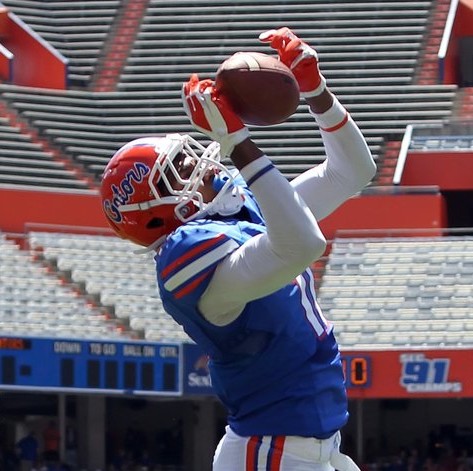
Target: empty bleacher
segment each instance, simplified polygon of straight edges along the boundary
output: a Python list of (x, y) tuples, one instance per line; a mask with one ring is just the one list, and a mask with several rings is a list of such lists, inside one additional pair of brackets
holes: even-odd
[(8, 7), (39, 35), (53, 46), (69, 60), (69, 80), (71, 84), (87, 86), (91, 80), (109, 34), (110, 29), (121, 6), (122, 0), (85, 0), (51, 1), (45, 2), (41, 0), (4, 0), (3, 4)]
[[(365, 135), (375, 159), (382, 153), (385, 140), (400, 139), (407, 125), (412, 123), (439, 124), (450, 117), (457, 88), (453, 85), (417, 85), (412, 82), (433, 1), (399, 1), (357, 2), (346, 0), (330, 2), (300, 0), (275, 7), (271, 2), (240, 1), (229, 4), (215, 1), (197, 2), (151, 0), (114, 93), (94, 93), (89, 90), (57, 92), (48, 90), (32, 90), (5, 84), (0, 87), (0, 96), (54, 144), (97, 179), (113, 152), (127, 140), (149, 134), (164, 134), (168, 132), (185, 132), (205, 141), (190, 125), (183, 112), (180, 95), (181, 84), (193, 72), (212, 77), (221, 61), (238, 50), (251, 50), (270, 53), (270, 48), (257, 40), (259, 32), (287, 24), (317, 48), (329, 85), (347, 107)], [(255, 140), (274, 160), (283, 173), (290, 179), (324, 158), (322, 140), (303, 104), (286, 123), (271, 127), (254, 127), (251, 132)], [(107, 8), (100, 2), (89, 1), (84, 3), (75, 25), (80, 37), (80, 24), (88, 18), (97, 18), (98, 12), (105, 10), (109, 21), (113, 16), (114, 2), (110, 1)], [(9, 0), (8, 5), (31, 23), (40, 2)], [(76, 2), (57, 2), (64, 4), (58, 10), (73, 28), (74, 19), (71, 13)], [(50, 21), (43, 21), (41, 34), (48, 38), (57, 34)], [(88, 49), (83, 45), (77, 48), (84, 54)], [(55, 44), (67, 58), (67, 51)], [(71, 45), (76, 42), (66, 36)]]
[(473, 151), (473, 125), (472, 121), (453, 120), (440, 125), (420, 126), (414, 126), (410, 143), (409, 148), (416, 151), (448, 151), (452, 150), (459, 151)]
[(30, 232), (28, 240), (33, 253), (40, 251), (45, 260), (53, 262), (59, 272), (67, 273), (72, 282), (82, 284), (88, 294), (96, 297), (102, 306), (112, 307), (115, 316), (136, 331), (142, 333), (147, 340), (168, 341), (190, 340), (182, 330), (164, 311), (158, 294), (153, 254), (135, 254), (136, 246), (129, 242), (114, 237), (90, 235), (80, 235), (42, 232)]
[[(189, 2), (151, 1), (119, 83), (119, 90), (131, 91), (149, 89), (150, 85), (165, 90), (173, 90), (176, 80), (183, 83), (194, 70), (202, 76), (213, 76), (220, 62), (238, 50), (249, 50), (270, 53), (270, 49), (256, 39), (263, 30), (286, 25), (291, 27), (317, 48), (324, 73), (332, 88), (346, 105), (364, 133), (376, 159), (381, 152), (386, 135), (402, 135), (407, 124), (418, 121), (435, 124), (450, 115), (456, 87), (432, 86), (427, 88), (412, 84), (416, 62), (421, 51), (432, 2), (355, 2), (343, 0), (332, 2), (290, 2), (276, 8), (269, 2), (252, 2), (246, 1), (225, 5), (218, 2)], [(314, 131), (312, 119), (301, 107), (291, 120), (274, 128), (255, 128), (251, 134), (290, 179), (313, 164), (312, 156), (321, 161), (324, 157), (320, 136)]]
[[(408, 124), (442, 125), (452, 114), (456, 85), (419, 85), (414, 82), (416, 66), (421, 53), (433, 0), (357, 2), (353, 0), (319, 1), (300, 0), (276, 5), (268, 0), (256, 3), (250, 0), (228, 3), (219, 1), (151, 0), (114, 93), (94, 93), (89, 87), (122, 1), (116, 0), (93, 0), (64, 2), (31, 0), (8, 0), (3, 2), (70, 60), (70, 79), (82, 90), (42, 90), (0, 83), (0, 96), (22, 119), (98, 181), (111, 155), (125, 142), (144, 135), (174, 132), (188, 133), (202, 141), (206, 139), (194, 130), (183, 113), (180, 95), (181, 84), (193, 71), (212, 78), (220, 62), (238, 50), (270, 52), (269, 47), (257, 42), (259, 32), (286, 24), (317, 48), (328, 83), (351, 113), (364, 134), (376, 160), (381, 155), (385, 141), (399, 139)], [(320, 290), (320, 302), (328, 318), (332, 320), (343, 347), (373, 348), (401, 346), (471, 346), (472, 330), (468, 284), (472, 285), (468, 264), (461, 252), (447, 253), (445, 243), (454, 247), (456, 239), (417, 240), (416, 253), (406, 240), (336, 240)], [(3, 274), (5, 292), (2, 301), (2, 332), (95, 337), (126, 335), (114, 328), (116, 320), (125, 323), (147, 340), (188, 341), (186, 334), (164, 313), (156, 288), (154, 262), (146, 255), (136, 255), (131, 244), (113, 237), (30, 232), (29, 239), (33, 254), (39, 253), (61, 273), (67, 274), (72, 284), (65, 286), (6, 239), (2, 238), (2, 273), (15, 273), (16, 267), (36, 276), (11, 276), (11, 284)], [(39, 145), (5, 122), (0, 127), (0, 183), (20, 183), (57, 187), (82, 188), (84, 184)], [(290, 180), (324, 157), (322, 139), (302, 104), (294, 116), (281, 126), (251, 128), (253, 138)], [(78, 283), (100, 306), (112, 309), (115, 319), (105, 319), (101, 310), (89, 305), (71, 287)], [(49, 291), (53, 296), (41, 299), (38, 293)], [(31, 293), (31, 299), (21, 298), (24, 292)]]
[[(441, 348), (471, 346), (473, 342), (473, 311), (471, 307), (473, 300), (473, 236), (454, 236), (441, 238), (417, 237), (413, 238), (335, 239), (319, 292), (319, 303), (327, 319), (334, 324), (335, 332), (343, 348), (374, 349), (404, 347), (430, 347)], [(34, 254), (40, 249), (45, 259), (55, 263), (59, 272), (69, 273), (72, 281), (83, 284), (87, 293), (97, 297), (102, 305), (113, 308), (116, 317), (126, 322), (147, 340), (168, 341), (189, 341), (188, 337), (164, 311), (157, 290), (153, 254), (135, 254), (136, 247), (126, 241), (107, 236), (30, 232), (29, 243)]]
[[(179, 94), (160, 91), (151, 92), (107, 93), (35, 91), (22, 87), (0, 85), (0, 94), (4, 99), (45, 136), (98, 179), (111, 156), (123, 144), (129, 140), (146, 135), (161, 135), (171, 132), (189, 133), (203, 142), (204, 138), (192, 129), (182, 110)], [(455, 93), (453, 86), (440, 88), (429, 86), (400, 88), (395, 102), (387, 89), (377, 90), (378, 95), (365, 89), (358, 89), (358, 95), (353, 91), (338, 91), (339, 95), (364, 133), (375, 159), (379, 157), (385, 138), (390, 135), (400, 136), (407, 125), (414, 122), (439, 123), (449, 114)], [(270, 155), (284, 174), (291, 179), (317, 162), (321, 162), (325, 156), (321, 138), (310, 117), (302, 109), (286, 123), (267, 128), (260, 127), (252, 129), (252, 135), (261, 148)], [(364, 98), (364, 104), (355, 102)]]
[[(165, 87), (173, 87), (176, 79), (186, 80), (190, 68), (197, 72), (212, 74), (215, 66), (225, 58), (238, 50), (246, 49), (268, 52), (268, 47), (258, 42), (257, 37), (261, 31), (283, 25), (290, 26), (316, 47), (320, 53), (325, 73), (330, 77), (333, 86), (353, 83), (353, 78), (359, 79), (360, 83), (376, 85), (380, 82), (399, 83), (411, 83), (416, 59), (425, 31), (431, 1), (369, 2), (365, 3), (343, 0), (329, 2), (315, 1), (286, 2), (283, 6), (276, 7), (269, 2), (255, 2), (243, 1), (226, 5), (219, 2), (180, 2), (152, 0), (149, 7), (121, 80), (121, 87), (128, 90), (150, 82)], [(407, 48), (407, 54), (386, 54), (386, 45), (397, 44), (397, 53)], [(339, 54), (332, 57), (328, 52), (334, 50)], [(361, 55), (359, 50), (364, 44), (365, 50)]]
[(47, 151), (28, 134), (21, 132), (20, 128), (11, 124), (7, 118), (0, 116), (0, 184), (17, 185), (44, 186), (52, 188), (64, 188), (82, 190), (90, 188), (88, 183), (79, 177), (76, 172), (63, 161), (56, 160), (52, 153)]
[(46, 337), (50, 336), (61, 337), (90, 338), (120, 338), (125, 339), (136, 338), (134, 331), (130, 333), (120, 328), (120, 324), (113, 319), (107, 318), (102, 311), (74, 290), (73, 285), (66, 284), (46, 267), (34, 261), (31, 254), (22, 250), (13, 242), (6, 238), (4, 234), (0, 233), (0, 263), (1, 267), (0, 276), (0, 331), (4, 334)]
[(333, 322), (342, 347), (349, 348), (356, 344), (357, 348), (375, 349), (396, 346), (424, 346), (445, 347), (471, 346), (473, 342), (473, 311), (471, 307), (473, 300), (473, 237), (467, 236), (434, 237), (422, 237), (404, 238), (400, 237), (374, 239), (338, 238), (334, 242), (319, 292), (321, 306), (326, 316)]

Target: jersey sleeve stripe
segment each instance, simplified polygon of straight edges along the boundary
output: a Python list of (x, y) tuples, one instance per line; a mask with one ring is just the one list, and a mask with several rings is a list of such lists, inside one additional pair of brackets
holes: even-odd
[[(213, 268), (215, 264), (223, 258), (229, 253), (239, 247), (238, 243), (230, 239), (212, 249), (200, 256), (199, 255), (210, 246), (214, 245), (217, 239), (219, 243), (223, 240), (222, 236), (212, 240), (214, 244), (200, 244), (197, 248), (201, 250), (193, 250), (178, 259), (183, 260), (181, 264), (190, 259), (190, 252), (193, 252), (193, 256), (197, 256), (195, 260), (185, 265), (168, 278), (164, 284), (165, 289), (171, 292), (179, 288), (191, 281), (197, 276), (203, 272)], [(168, 273), (170, 270), (166, 270)]]
[(319, 128), (323, 131), (328, 132), (332, 132), (336, 131), (342, 127), (348, 122), (349, 116), (348, 112), (347, 111), (343, 119), (337, 124), (331, 127), (323, 128), (324, 127)]
[(274, 168), (274, 165), (271, 163), (257, 172), (255, 172), (257, 173), (247, 180), (247, 184), (249, 188), (257, 179), (258, 179), (263, 175), (269, 171)]
[(165, 267), (163, 269), (161, 272), (161, 277), (165, 278), (177, 268), (185, 264), (191, 259), (198, 256), (201, 253), (209, 249), (213, 246), (216, 246), (221, 243), (226, 239), (226, 234), (220, 234), (218, 236), (200, 243)]
[(193, 291), (204, 279), (212, 273), (212, 272), (213, 271), (209, 270), (202, 274), (191, 282), (189, 283), (181, 289), (174, 292), (174, 297), (177, 299), (181, 298), (187, 295)]

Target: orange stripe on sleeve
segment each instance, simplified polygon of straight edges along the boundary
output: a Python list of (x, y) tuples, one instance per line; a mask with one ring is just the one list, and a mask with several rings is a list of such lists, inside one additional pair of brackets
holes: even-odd
[(174, 297), (178, 299), (191, 293), (210, 273), (211, 272), (207, 271), (183, 288), (174, 293)]
[(225, 234), (220, 234), (220, 235), (201, 243), (193, 248), (170, 264), (162, 270), (161, 275), (164, 278), (171, 272), (176, 268), (194, 257), (200, 253), (208, 249), (213, 246), (218, 244), (226, 237)]
[(319, 128), (323, 131), (328, 132), (333, 132), (339, 129), (345, 125), (348, 122), (349, 116), (348, 112), (346, 112), (345, 116), (341, 122), (331, 127), (325, 128)]

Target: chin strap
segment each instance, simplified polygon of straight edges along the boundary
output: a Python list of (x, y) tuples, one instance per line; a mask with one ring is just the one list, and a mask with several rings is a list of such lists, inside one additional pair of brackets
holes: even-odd
[(244, 204), (244, 196), (241, 187), (236, 186), (231, 187), (221, 195), (219, 195), (216, 201), (209, 205), (207, 212), (210, 215), (218, 214), (222, 216), (230, 216), (239, 212)]
[(167, 236), (165, 235), (164, 235), (148, 246), (134, 249), (132, 253), (140, 255), (155, 252), (159, 249), (159, 248), (164, 242)]
[(206, 209), (206, 213), (211, 216), (217, 214), (224, 216), (230, 216), (239, 212), (242, 208), (244, 204), (244, 196), (242, 188), (232, 183), (235, 176), (236, 171), (231, 171), (226, 174), (220, 173), (215, 176), (212, 183), (213, 187), (218, 193), (214, 200), (210, 203)]

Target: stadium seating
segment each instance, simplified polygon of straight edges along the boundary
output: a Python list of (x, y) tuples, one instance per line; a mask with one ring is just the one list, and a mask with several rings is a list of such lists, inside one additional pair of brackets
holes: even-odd
[(30, 254), (22, 250), (0, 232), (0, 264), (2, 268), (0, 275), (0, 331), (5, 334), (36, 336), (40, 337), (44, 336), (86, 338), (120, 338), (125, 339), (136, 338), (136, 333), (123, 330), (115, 320), (106, 318), (101, 310), (90, 303), (86, 297), (80, 295), (73, 289), (73, 285), (68, 285), (52, 273), (44, 266), (35, 262)]
[(356, 344), (358, 348), (377, 348), (395, 345), (416, 346), (473, 346), (473, 314), (470, 308), (473, 298), (473, 264), (471, 257), (473, 246), (473, 236), (451, 236), (438, 238), (385, 238), (373, 239), (339, 238), (334, 241), (320, 289), (320, 304), (328, 319), (333, 321), (342, 346), (349, 347)]
[[(181, 108), (180, 85), (193, 72), (212, 77), (221, 61), (238, 50), (270, 51), (256, 40), (260, 32), (278, 25), (288, 25), (317, 47), (328, 83), (358, 122), (376, 159), (380, 158), (386, 140), (398, 140), (408, 124), (442, 125), (452, 114), (457, 87), (453, 85), (416, 85), (415, 69), (422, 49), (433, 0), (359, 3), (353, 0), (287, 2), (277, 7), (271, 1), (255, 2), (244, 0), (235, 5), (214, 1), (181, 3), (169, 0), (151, 0), (114, 92), (94, 92), (90, 86), (124, 5), (117, 0), (42, 2), (38, 0), (6, 0), (5, 4), (69, 59), (73, 89), (63, 91), (33, 89), (5, 83), (0, 84), (0, 99), (73, 163), (98, 181), (109, 158), (123, 143), (142, 135), (181, 132), (203, 139), (191, 127)], [(447, 263), (444, 252), (438, 254), (440, 262), (424, 261), (406, 251), (403, 259), (382, 248), (383, 257), (356, 242), (337, 240), (320, 289), (322, 307), (335, 324), (343, 347), (383, 345), (430, 345), (436, 341), (446, 345), (463, 345), (471, 325), (459, 313), (466, 313), (468, 299), (462, 279), (470, 280), (466, 263), (460, 280), (457, 274), (460, 267)], [(48, 284), (65, 276), (71, 285), (62, 287), (78, 304), (71, 319), (95, 319), (86, 325), (97, 333), (69, 331), (73, 335), (127, 335), (109, 326), (129, 325), (137, 335), (150, 340), (190, 340), (164, 312), (156, 288), (154, 266), (148, 255), (137, 255), (130, 244), (112, 237), (33, 232), (28, 235), (32, 254), (41, 256), (55, 271), (56, 277), (30, 261), (25, 265), (39, 271)], [(81, 189), (84, 182), (74, 178), (73, 173), (36, 142), (5, 122), (0, 130), (4, 151), (0, 161), (0, 183), (30, 184)], [(254, 127), (251, 134), (290, 180), (324, 157), (322, 139), (302, 106), (288, 122), (271, 128)], [(55, 329), (57, 319), (48, 317), (42, 308), (44, 329)], [(101, 308), (113, 311), (114, 319), (104, 319)], [(87, 296), (79, 296), (71, 287), (79, 285)], [(426, 325), (418, 320), (434, 317), (436, 322)], [(443, 332), (438, 332), (446, 319), (452, 319)], [(93, 298), (98, 308), (83, 302)], [(10, 250), (17, 249), (4, 239)], [(402, 330), (403, 337), (391, 334)], [(32, 320), (38, 315), (27, 311)]]
[(52, 262), (60, 273), (68, 274), (72, 282), (82, 284), (87, 294), (94, 296), (101, 305), (112, 308), (116, 318), (122, 320), (147, 340), (172, 341), (190, 341), (186, 334), (164, 311), (157, 291), (156, 278), (152, 254), (135, 254), (136, 246), (128, 242), (114, 237), (40, 232), (30, 232), (28, 241), (34, 254), (40, 251), (45, 260)]
[(424, 150), (428, 151), (443, 150), (450, 150), (469, 151), (473, 150), (473, 125), (471, 121), (464, 121), (455, 119), (441, 125), (421, 126), (414, 126), (411, 141), (409, 147), (412, 150)]
[(88, 189), (88, 183), (79, 179), (73, 169), (67, 168), (65, 162), (56, 160), (51, 152), (47, 151), (38, 143), (33, 140), (31, 136), (21, 132), (20, 128), (11, 124), (7, 118), (0, 116), (0, 146), (1, 150), (0, 161), (0, 184), (17, 185), (15, 184), (53, 187), (64, 187), (78, 189)]
[[(416, 85), (414, 81), (416, 63), (421, 50), (432, 0), (362, 3), (345, 0), (330, 2), (292, 2), (276, 8), (269, 2), (240, 2), (236, 5), (212, 1), (181, 5), (174, 1), (150, 1), (114, 93), (94, 93), (85, 85), (82, 89), (63, 92), (31, 90), (4, 84), (0, 89), (1, 97), (25, 119), (95, 179), (99, 178), (108, 159), (119, 146), (134, 137), (171, 132), (186, 132), (202, 139), (190, 126), (182, 110), (179, 87), (193, 71), (205, 76), (213, 76), (220, 62), (239, 49), (269, 52), (268, 47), (257, 40), (259, 32), (286, 23), (317, 47), (329, 84), (345, 104), (359, 124), (376, 160), (381, 155), (385, 140), (398, 140), (409, 123), (439, 124), (451, 116), (457, 86), (448, 85)], [(72, 13), (79, 2), (54, 2), (45, 10), (64, 22), (64, 40), (59, 42), (56, 22), (49, 19), (37, 1), (9, 0), (6, 4), (68, 57), (73, 75), (87, 62), (88, 72), (83, 72), (84, 77), (100, 66), (100, 48), (105, 45), (107, 27), (113, 32), (119, 8), (114, 1), (83, 2), (76, 17)], [(256, 127), (251, 130), (255, 140), (274, 160), (283, 173), (291, 179), (325, 157), (320, 135), (314, 128), (312, 120), (302, 106), (288, 122), (270, 128)], [(95, 49), (84, 44), (89, 39), (95, 43)], [(86, 33), (84, 29), (89, 23), (92, 30)]]
[[(321, 307), (329, 321), (333, 322), (343, 348), (357, 347), (363, 349), (399, 346), (471, 346), (473, 342), (473, 315), (470, 308), (473, 298), (473, 265), (469, 256), (473, 250), (473, 237), (463, 236), (437, 238), (417, 238), (335, 239), (319, 292)], [(46, 260), (54, 263), (60, 273), (69, 273), (72, 281), (83, 285), (89, 295), (96, 296), (101, 305), (113, 308), (116, 317), (127, 322), (148, 340), (169, 341), (190, 341), (187, 336), (164, 311), (156, 287), (154, 263), (151, 254), (136, 254), (132, 244), (114, 237), (36, 232), (30, 232), (29, 243), (33, 254), (40, 250)]]
[(45, 2), (41, 0), (7, 0), (1, 3), (8, 7), (45, 40), (47, 41), (69, 60), (69, 73), (68, 77), (71, 84), (84, 86), (88, 85), (94, 73), (112, 24), (120, 8), (121, 0), (105, 0), (83, 1), (73, 0)]

